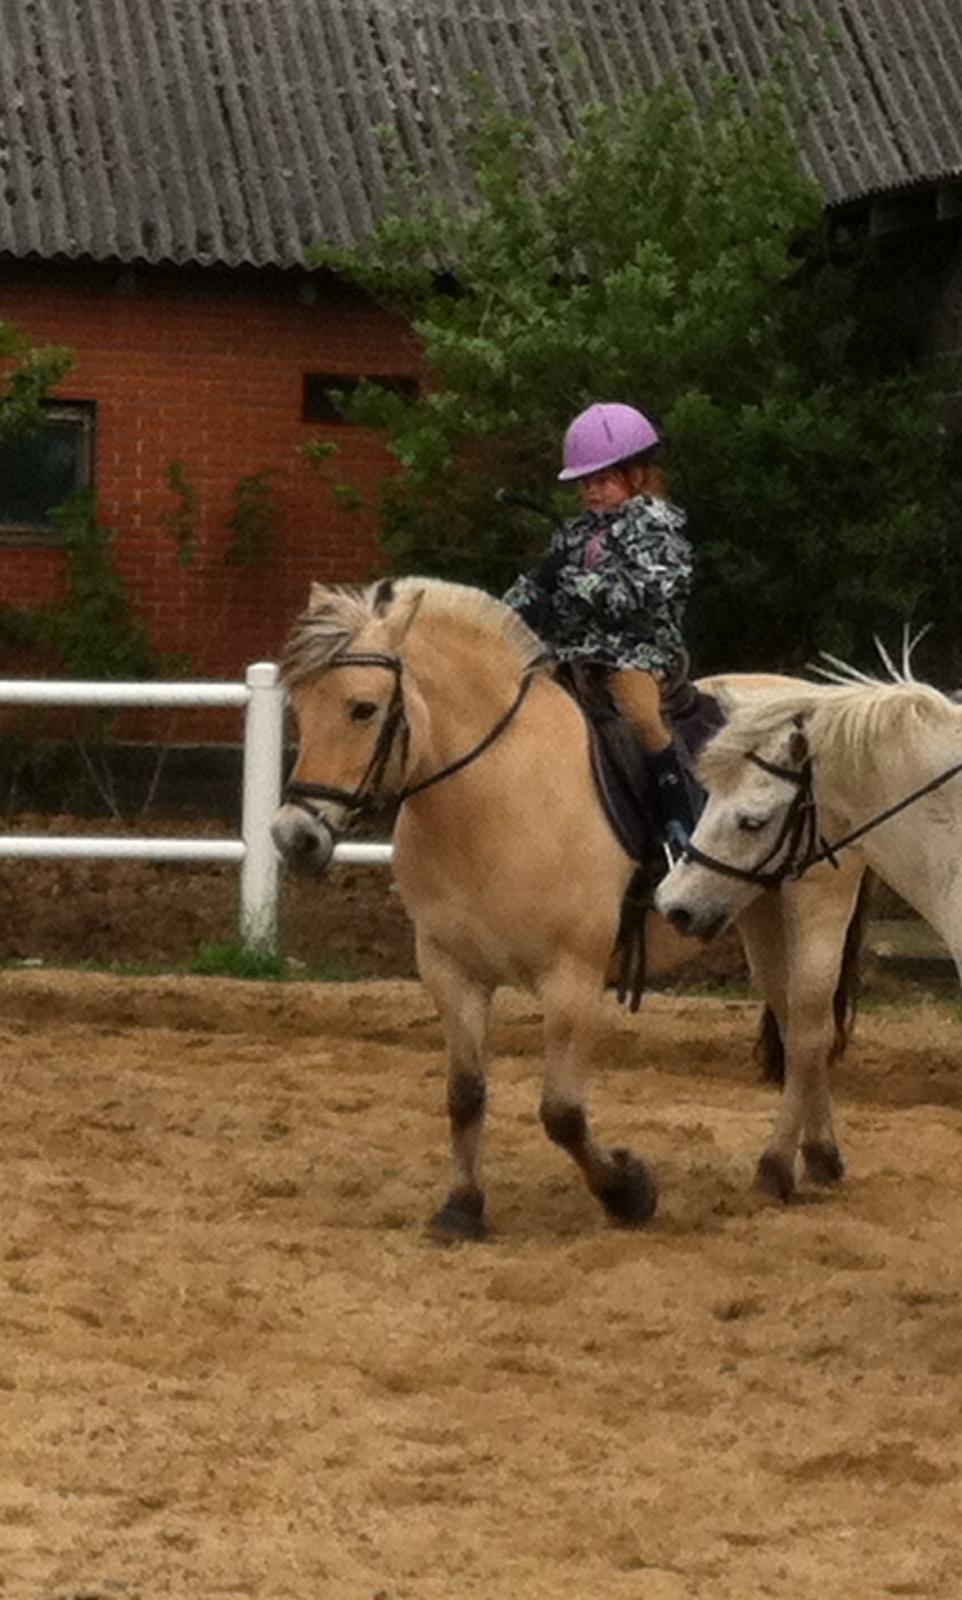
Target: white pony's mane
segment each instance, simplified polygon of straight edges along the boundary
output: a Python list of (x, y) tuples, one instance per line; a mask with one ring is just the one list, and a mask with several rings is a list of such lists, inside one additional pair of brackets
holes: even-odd
[(308, 609), (296, 620), (283, 654), (282, 675), (288, 687), (322, 672), (374, 617), (387, 614), (395, 606), (419, 596), (416, 626), (435, 619), (451, 619), (470, 631), (476, 631), (504, 641), (516, 655), (522, 668), (532, 663), (543, 651), (543, 645), (512, 608), (479, 589), (434, 578), (406, 577), (360, 587), (315, 585)]
[(699, 772), (708, 787), (726, 787), (742, 779), (744, 758), (790, 728), (793, 720), (801, 715), (810, 750), (825, 763), (888, 765), (910, 756), (920, 739), (929, 745), (943, 734), (957, 742), (962, 731), (962, 710), (940, 691), (915, 679), (911, 673), (909, 646), (899, 669), (879, 644), (886, 678), (874, 677), (834, 657), (824, 655), (827, 666), (814, 668), (829, 682), (762, 688), (740, 696), (736, 689), (724, 695), (729, 720), (712, 740), (700, 760)]

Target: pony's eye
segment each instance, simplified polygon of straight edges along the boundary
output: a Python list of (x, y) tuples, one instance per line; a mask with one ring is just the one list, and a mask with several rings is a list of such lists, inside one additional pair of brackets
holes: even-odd
[(769, 818), (747, 815), (743, 815), (738, 818), (737, 824), (739, 831), (750, 833), (757, 833), (763, 830), (768, 824)]
[(351, 720), (358, 722), (368, 722), (377, 714), (378, 706), (376, 702), (368, 701), (360, 701), (353, 704), (350, 711)]

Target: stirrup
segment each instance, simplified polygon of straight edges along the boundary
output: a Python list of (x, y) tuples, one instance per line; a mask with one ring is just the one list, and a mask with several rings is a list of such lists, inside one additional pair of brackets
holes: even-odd
[(662, 842), (662, 849), (670, 872), (678, 862), (684, 859), (690, 840), (690, 835), (681, 822), (673, 818), (664, 824)]

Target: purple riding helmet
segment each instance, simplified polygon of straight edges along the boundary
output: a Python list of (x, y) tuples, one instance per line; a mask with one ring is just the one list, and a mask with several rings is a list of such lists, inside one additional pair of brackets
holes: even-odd
[(564, 438), (563, 469), (558, 475), (560, 481), (576, 480), (616, 465), (650, 449), (659, 443), (659, 435), (650, 421), (636, 408), (622, 403), (606, 402), (593, 404), (575, 418), (568, 428)]

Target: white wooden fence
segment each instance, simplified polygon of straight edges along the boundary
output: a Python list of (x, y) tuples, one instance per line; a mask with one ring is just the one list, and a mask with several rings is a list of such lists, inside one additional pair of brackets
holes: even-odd
[[(0, 856), (26, 858), (99, 859), (137, 859), (174, 862), (209, 861), (236, 863), (240, 868), (240, 935), (245, 944), (273, 950), (277, 940), (278, 859), (268, 830), (281, 796), (284, 696), (275, 662), (259, 662), (248, 666), (244, 681), (136, 682), (0, 679), (0, 704), (123, 707), (186, 707), (235, 706), (244, 710), (241, 836), (227, 839), (133, 836), (0, 834)], [(374, 864), (391, 861), (390, 844), (341, 843), (335, 851), (335, 861)]]

